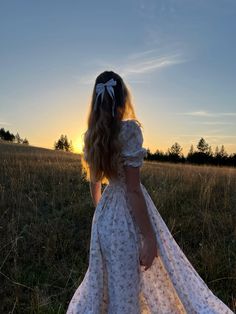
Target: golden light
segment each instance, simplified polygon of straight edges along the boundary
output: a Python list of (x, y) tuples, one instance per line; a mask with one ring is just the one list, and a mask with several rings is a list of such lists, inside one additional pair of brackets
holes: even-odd
[(81, 153), (82, 151), (83, 144), (81, 139), (79, 136), (74, 142), (73, 147), (74, 145), (74, 152), (77, 153)]

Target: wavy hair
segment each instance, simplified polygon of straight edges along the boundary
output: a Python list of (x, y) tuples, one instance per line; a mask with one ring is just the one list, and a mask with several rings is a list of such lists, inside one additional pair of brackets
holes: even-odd
[[(113, 178), (117, 178), (118, 174), (118, 164), (120, 161), (121, 144), (119, 140), (119, 134), (122, 120), (131, 119), (135, 119), (141, 126), (141, 124), (137, 119), (134, 111), (134, 107), (131, 100), (131, 93), (121, 77), (116, 73), (112, 71), (106, 71), (97, 76), (92, 94), (87, 121), (87, 129), (85, 133), (83, 133), (83, 142), (82, 167), (86, 175), (86, 180), (96, 182), (100, 180), (102, 183), (106, 183)], [(96, 85), (100, 83), (105, 83), (113, 78), (116, 82), (116, 86), (113, 87), (114, 91), (114, 101), (105, 88), (103, 100), (101, 96), (98, 97), (96, 111), (94, 108), (96, 97)], [(112, 115), (112, 106), (115, 99), (114, 118)]]

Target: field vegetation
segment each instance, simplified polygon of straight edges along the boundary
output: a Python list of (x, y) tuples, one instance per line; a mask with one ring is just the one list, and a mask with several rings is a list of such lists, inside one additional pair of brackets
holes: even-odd
[[(9, 143), (0, 143), (0, 300), (0, 313), (65, 313), (70, 299), (83, 278), (88, 265), (91, 224), (94, 210), (89, 190), (89, 185), (81, 171), (80, 155), (76, 154)], [(187, 165), (145, 161), (141, 170), (141, 179), (174, 237), (188, 258), (213, 292), (234, 311), (236, 310), (236, 168), (225, 167)]]

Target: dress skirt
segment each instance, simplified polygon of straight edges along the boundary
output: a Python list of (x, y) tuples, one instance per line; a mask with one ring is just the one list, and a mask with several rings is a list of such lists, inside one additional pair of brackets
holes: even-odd
[(171, 314), (234, 314), (231, 310), (212, 292), (196, 271), (179, 246), (162, 218), (144, 185), (140, 183), (146, 201), (148, 213), (155, 232), (160, 254), (154, 260), (152, 266), (144, 272), (144, 267), (140, 265), (139, 254), (143, 239), (136, 224), (127, 198), (126, 187), (122, 182), (108, 184), (105, 188), (101, 198), (95, 210), (92, 223), (89, 259), (89, 265), (84, 278), (75, 292), (67, 309), (67, 314)]

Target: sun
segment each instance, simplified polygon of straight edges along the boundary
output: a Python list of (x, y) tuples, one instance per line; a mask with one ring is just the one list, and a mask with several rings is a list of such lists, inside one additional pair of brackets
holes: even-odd
[(74, 145), (74, 152), (77, 153), (81, 153), (82, 151), (83, 144), (81, 139), (79, 138), (78, 137), (75, 141), (73, 147)]

